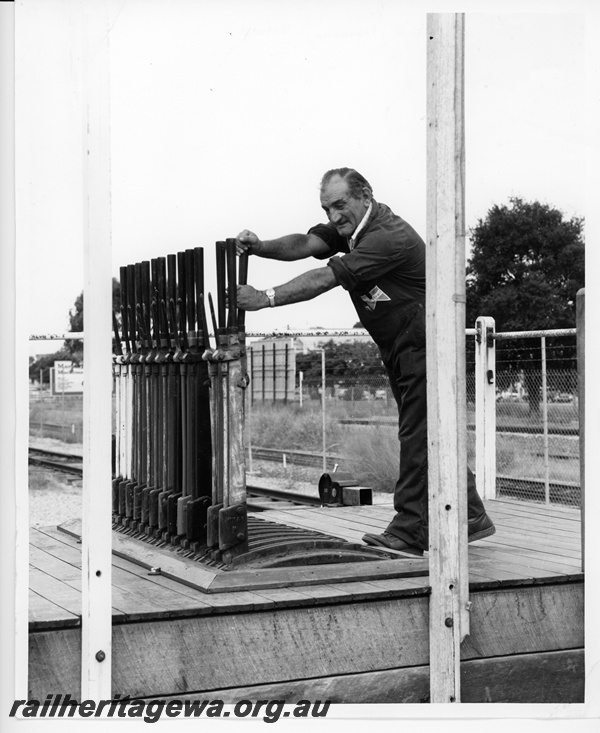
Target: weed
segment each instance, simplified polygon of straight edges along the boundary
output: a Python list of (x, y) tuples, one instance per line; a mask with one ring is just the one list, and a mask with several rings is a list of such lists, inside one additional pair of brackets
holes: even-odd
[(393, 492), (398, 477), (399, 467), (399, 443), (396, 430), (385, 427), (372, 427), (361, 430), (350, 431), (344, 443), (343, 453), (348, 456), (347, 463), (348, 470), (362, 485), (369, 486), (378, 491), (387, 492)]
[[(319, 450), (322, 446), (322, 419), (319, 411), (310, 407), (302, 407), (268, 403), (254, 405), (247, 413), (247, 439), (256, 446), (284, 449)], [(339, 424), (336, 417), (326, 413), (326, 436), (328, 447), (339, 442), (340, 434)]]

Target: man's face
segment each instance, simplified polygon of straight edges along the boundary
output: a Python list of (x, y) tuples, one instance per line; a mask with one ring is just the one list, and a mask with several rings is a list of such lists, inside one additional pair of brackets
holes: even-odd
[(370, 196), (366, 192), (359, 199), (351, 197), (347, 182), (338, 176), (334, 176), (326, 185), (321, 194), (321, 204), (329, 219), (340, 235), (350, 238), (364, 216), (370, 203)]

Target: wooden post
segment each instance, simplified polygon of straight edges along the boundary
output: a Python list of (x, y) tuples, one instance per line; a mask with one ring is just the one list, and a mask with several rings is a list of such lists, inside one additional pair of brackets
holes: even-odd
[(83, 18), (82, 73), (84, 106), (83, 123), (84, 290), (85, 316), (84, 369), (84, 431), (82, 545), (82, 638), (81, 699), (101, 700), (111, 698), (111, 508), (111, 327), (112, 297), (111, 262), (109, 73), (108, 20), (104, 2), (81, 5)]
[(460, 643), (468, 631), (468, 587), (466, 477), (465, 282), (464, 198), (464, 95), (463, 90), (464, 14), (429, 14), (427, 21), (427, 287), (427, 371), (428, 409), (430, 601), (430, 698), (432, 703), (460, 701)]
[(249, 372), (250, 380), (249, 387), (250, 385), (250, 403), (253, 407), (254, 403), (255, 395), (254, 383), (255, 381), (254, 358), (254, 351), (251, 345), (249, 348), (249, 354), (250, 368)]
[(273, 403), (275, 403), (277, 399), (276, 385), (277, 381), (277, 355), (276, 344), (277, 343), (273, 342), (272, 347), (272, 365), (273, 383), (272, 387), (273, 391)]
[(322, 465), (322, 469), (325, 473), (327, 469), (327, 451), (326, 428), (326, 363), (325, 350), (321, 348), (321, 366), (322, 388)]
[(496, 407), (495, 392), (496, 386), (495, 343), (492, 335), (495, 330), (495, 320), (490, 317), (479, 317), (476, 322), (476, 350), (475, 354), (476, 404), (476, 474), (478, 490), (483, 499), (496, 499)]
[(287, 404), (288, 400), (289, 380), (288, 370), (289, 368), (289, 343), (285, 343), (285, 357), (284, 380), (284, 404)]
[(261, 349), (261, 356), (262, 356), (261, 360), (262, 382), (262, 402), (264, 403), (266, 399), (266, 393), (265, 395), (266, 387), (266, 347), (263, 342)]
[(579, 422), (580, 481), (581, 503), (581, 569), (585, 571), (585, 287), (578, 291), (576, 298), (577, 351), (578, 389)]

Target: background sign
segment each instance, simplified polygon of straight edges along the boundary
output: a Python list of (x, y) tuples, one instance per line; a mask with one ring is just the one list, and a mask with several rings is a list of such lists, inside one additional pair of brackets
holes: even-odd
[(52, 394), (83, 394), (83, 367), (79, 366), (74, 366), (72, 361), (55, 361), (52, 371)]

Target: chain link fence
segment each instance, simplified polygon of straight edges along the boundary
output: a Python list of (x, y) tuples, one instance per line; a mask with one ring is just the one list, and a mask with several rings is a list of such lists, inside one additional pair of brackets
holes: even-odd
[[(577, 378), (576, 337), (572, 335), (549, 338), (541, 337), (504, 340), (496, 339), (496, 490), (498, 498), (514, 498), (530, 501), (580, 506), (579, 429)], [(285, 402), (272, 399), (254, 401), (248, 422), (247, 437), (251, 444), (289, 450), (326, 451), (341, 460), (340, 469), (351, 471), (359, 481), (380, 490), (392, 492), (398, 473), (397, 409), (383, 365), (376, 369), (371, 363), (359, 375), (344, 374), (332, 359), (324, 359), (325, 399), (322, 392), (323, 373), (313, 374), (310, 381), (296, 368), (293, 393), (289, 391)], [(475, 339), (467, 335), (466, 352), (467, 425), (467, 462), (475, 472), (476, 435), (475, 428)], [(269, 383), (278, 378), (273, 373), (265, 376)], [(288, 350), (287, 364), (291, 363), (291, 354)]]
[[(496, 486), (497, 496), (577, 506), (581, 504), (579, 452), (579, 409), (576, 335), (547, 338), (543, 336), (513, 339), (500, 335), (495, 339), (496, 361), (495, 381), (496, 393)], [(468, 392), (474, 394), (475, 371), (474, 346), (467, 344), (467, 378)], [(468, 441), (474, 451), (474, 436)], [(475, 428), (469, 420), (470, 433)]]

